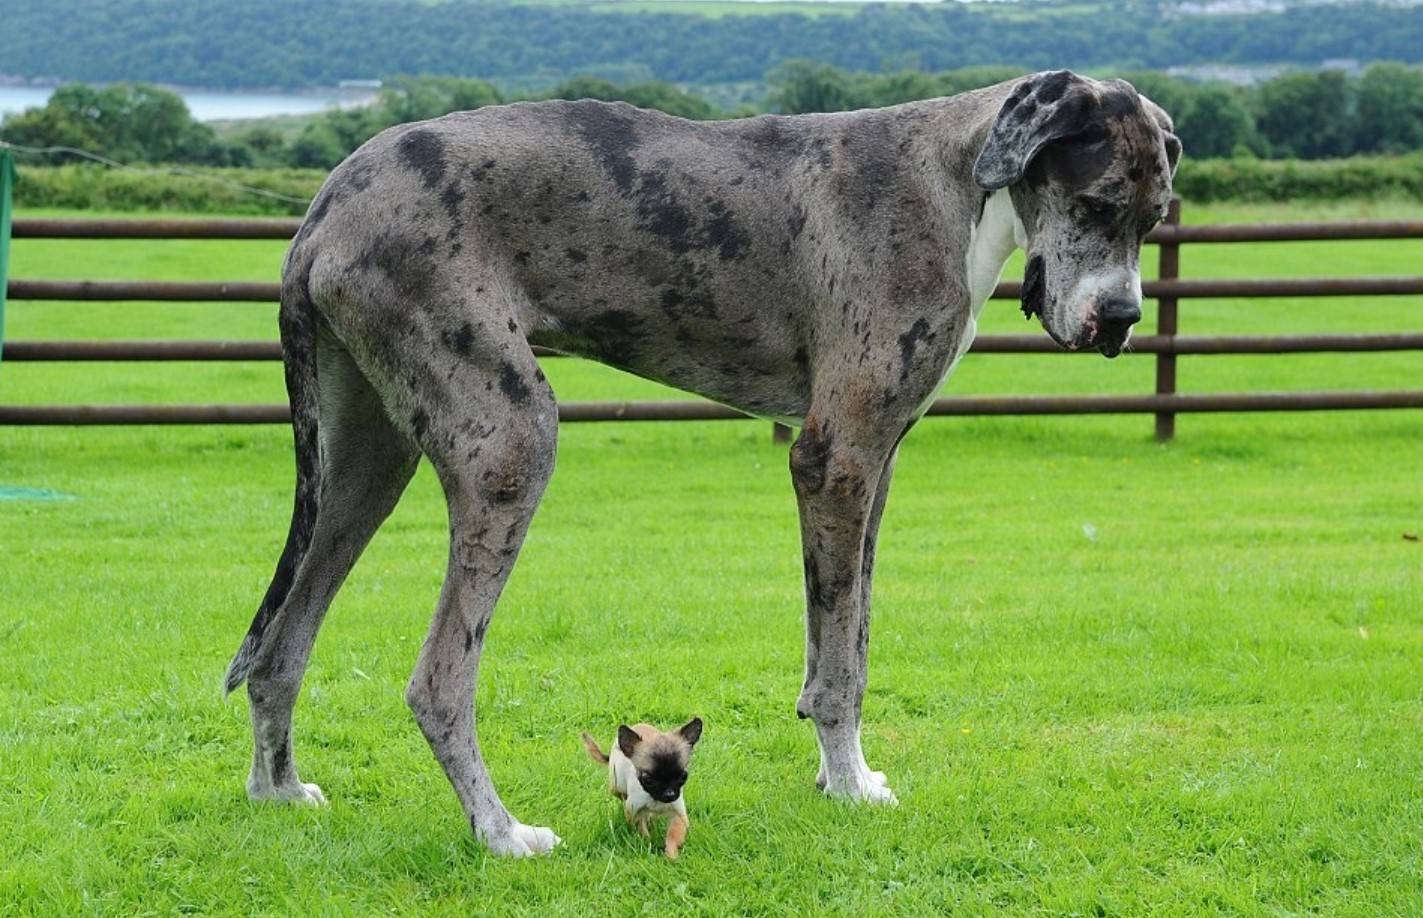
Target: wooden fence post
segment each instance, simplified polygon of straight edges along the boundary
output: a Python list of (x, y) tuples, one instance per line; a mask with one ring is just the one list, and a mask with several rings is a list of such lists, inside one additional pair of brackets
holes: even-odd
[[(1156, 378), (1155, 391), (1157, 395), (1176, 395), (1176, 354), (1168, 348), (1156, 355)], [(1178, 299), (1174, 296), (1165, 296), (1158, 299), (1157, 335), (1163, 337), (1173, 346), (1178, 327)], [(1179, 243), (1174, 240), (1159, 242), (1159, 279), (1175, 281), (1180, 275)], [(1158, 441), (1168, 441), (1174, 438), (1176, 414), (1171, 411), (1162, 411), (1155, 414), (1155, 436)], [(1180, 199), (1172, 199), (1164, 223), (1174, 226), (1180, 224)]]

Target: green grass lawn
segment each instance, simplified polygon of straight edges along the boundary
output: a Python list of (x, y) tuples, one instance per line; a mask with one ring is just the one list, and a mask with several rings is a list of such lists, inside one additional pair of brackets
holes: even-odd
[[(823, 799), (814, 788), (814, 731), (792, 715), (801, 675), (803, 623), (796, 514), (784, 456), (763, 422), (565, 425), (558, 467), (491, 631), (478, 693), (482, 742), (505, 801), (523, 821), (555, 827), (566, 841), (549, 859), (491, 860), (476, 845), (401, 696), (440, 587), (446, 535), (437, 483), (425, 467), (331, 609), (297, 712), (297, 760), (333, 803), (320, 811), (249, 805), (242, 790), (250, 757), (245, 695), (222, 701), (218, 683), (265, 587), (286, 531), (292, 476), (289, 432), (279, 427), (0, 429), (0, 485), (53, 490), (69, 499), (0, 504), (0, 913), (584, 912), (1186, 914), (1418, 914), (1423, 897), (1423, 547), (1402, 534), (1423, 532), (1423, 411), (1182, 417), (1174, 444), (1153, 443), (1149, 417), (925, 420), (906, 441), (881, 536), (865, 743), (870, 764), (888, 771), (901, 806), (863, 810)], [(688, 790), (693, 830), (677, 864), (631, 833), (576, 738), (586, 728), (607, 741), (620, 719), (680, 723), (695, 713), (708, 723)], [(282, 397), (277, 364), (10, 364), (0, 365), (0, 403), (274, 401)], [(15, 277), (274, 279), (281, 243), (19, 241), (11, 254)], [(9, 338), (274, 337), (274, 309), (263, 305), (17, 303), (8, 305)], [(1420, 386), (1423, 354), (1181, 358), (1184, 391)], [(1181, 327), (1187, 334), (1423, 329), (1423, 299), (1186, 302)], [(1186, 276), (1274, 276), (1418, 273), (1423, 242), (1187, 247)], [(1150, 357), (968, 357), (948, 392), (1148, 392)], [(561, 399), (684, 397), (587, 363), (546, 362)], [(1186, 208), (1199, 221), (1363, 215), (1366, 208)], [(1010, 302), (990, 305), (987, 332), (1028, 330)], [(1417, 206), (1383, 204), (1368, 215), (1418, 217)]]

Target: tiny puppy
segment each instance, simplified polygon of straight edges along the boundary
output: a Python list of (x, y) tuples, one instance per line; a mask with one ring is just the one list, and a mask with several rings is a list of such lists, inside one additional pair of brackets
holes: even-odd
[(616, 744), (606, 756), (591, 736), (585, 732), (582, 739), (591, 758), (598, 763), (609, 765), (609, 791), (622, 800), (626, 820), (644, 837), (649, 837), (648, 821), (653, 815), (672, 813), (663, 849), (668, 859), (676, 859), (686, 836), (688, 822), (682, 789), (688, 777), (687, 768), (693, 748), (701, 736), (702, 720), (694, 718), (676, 730), (663, 733), (649, 724), (620, 725)]

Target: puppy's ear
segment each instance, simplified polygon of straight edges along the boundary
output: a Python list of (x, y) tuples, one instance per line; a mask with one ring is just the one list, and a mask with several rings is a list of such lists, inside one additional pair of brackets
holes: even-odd
[(1017, 182), (1022, 178), (1035, 156), (1049, 143), (1086, 132), (1098, 116), (1096, 99), (1086, 80), (1066, 69), (1032, 75), (1018, 84), (1003, 104), (974, 165), (973, 178), (985, 190), (994, 191)]
[(703, 723), (699, 717), (695, 717), (678, 729), (679, 733), (689, 747), (694, 746), (699, 740), (702, 733)]
[(630, 758), (633, 754), (637, 746), (641, 742), (641, 737), (629, 727), (625, 725), (620, 725), (618, 729), (618, 745), (623, 754)]

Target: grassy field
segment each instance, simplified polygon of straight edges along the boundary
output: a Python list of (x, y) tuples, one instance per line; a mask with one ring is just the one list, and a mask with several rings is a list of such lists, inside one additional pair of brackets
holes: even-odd
[[(296, 745), (304, 779), (320, 783), (333, 805), (319, 811), (250, 806), (242, 790), (250, 755), (245, 696), (222, 701), (217, 683), (266, 584), (286, 530), (292, 476), (289, 432), (279, 428), (0, 430), (0, 486), (48, 489), (64, 499), (0, 502), (0, 913), (547, 912), (1178, 914), (1418, 914), (1423, 897), (1423, 545), (1402, 536), (1423, 531), (1423, 412), (1182, 417), (1176, 443), (1153, 443), (1148, 418), (926, 420), (905, 442), (880, 546), (865, 744), (871, 764), (888, 772), (902, 806), (867, 811), (824, 800), (814, 788), (814, 732), (791, 713), (801, 676), (802, 633), (798, 538), (785, 454), (761, 422), (565, 426), (558, 468), (492, 629), (478, 693), (482, 741), (505, 800), (524, 821), (553, 826), (566, 840), (551, 858), (512, 863), (487, 858), (475, 844), (401, 697), (439, 587), (446, 539), (438, 487), (425, 467), (334, 604), (297, 712)], [(676, 723), (696, 713), (708, 722), (688, 792), (693, 831), (675, 865), (628, 831), (575, 737), (584, 728), (608, 738), (620, 719)], [(0, 366), (0, 403), (274, 401), (282, 397), (276, 364)], [(16, 241), (11, 270), (18, 277), (273, 279), (283, 246), (269, 243)], [(270, 306), (9, 303), (9, 338), (273, 337)], [(1423, 354), (1182, 359), (1183, 391), (1419, 386)], [(1183, 306), (1183, 333), (1422, 329), (1423, 300), (1192, 301)], [(1186, 276), (1417, 274), (1423, 242), (1188, 247)], [(1152, 360), (1125, 358), (970, 356), (948, 392), (1148, 392)], [(683, 396), (586, 363), (546, 362), (563, 400)], [(1193, 208), (1192, 221), (1419, 215), (1416, 204), (1316, 208)], [(1028, 329), (1009, 302), (990, 305), (986, 331)]]

